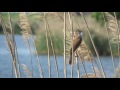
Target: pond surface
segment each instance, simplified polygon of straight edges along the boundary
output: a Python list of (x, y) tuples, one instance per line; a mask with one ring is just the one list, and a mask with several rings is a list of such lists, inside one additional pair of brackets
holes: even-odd
[[(10, 78), (15, 77), (14, 74), (12, 76), (12, 61), (8, 48), (5, 37), (4, 35), (0, 35), (0, 78)], [(19, 60), (20, 60), (21, 77), (26, 78), (26, 73), (25, 75), (24, 70), (22, 64), (24, 64), (29, 67), (30, 71), (31, 69), (30, 53), (29, 50), (24, 42), (23, 38), (21, 36), (17, 35), (15, 36), (17, 47)], [(111, 57), (101, 57), (102, 62), (105, 73), (107, 77), (112, 77), (114, 73), (112, 64)], [(39, 56), (43, 71), (45, 79), (46, 78), (50, 77), (49, 76), (48, 71), (48, 58), (47, 60), (48, 56), (46, 55), (41, 55)], [(64, 77), (64, 60), (63, 56), (57, 56), (57, 60), (59, 73), (59, 77), (62, 78)], [(32, 54), (33, 64), (33, 73), (35, 74), (33, 74), (35, 78), (39, 78), (40, 76), (40, 74), (38, 68), (38, 62), (36, 56), (37, 55)], [(51, 76), (52, 78), (56, 78), (57, 76), (56, 72), (56, 68), (54, 60), (54, 57), (52, 56), (50, 56), (51, 68)], [(84, 62), (87, 73), (91, 73), (94, 71), (91, 68), (92, 66), (90, 62)], [(68, 57), (67, 60), (67, 77), (70, 78), (71, 76), (71, 67), (68, 63)], [(77, 65), (74, 65), (73, 72), (73, 77), (76, 78), (78, 77), (77, 70)], [(79, 60), (80, 75), (83, 75), (84, 73), (84, 71), (81, 63)], [(116, 58), (118, 57), (114, 58), (115, 65), (117, 68), (117, 66), (119, 62), (118, 63), (118, 58)], [(97, 57), (96, 59), (96, 60), (99, 65), (98, 59), (97, 61)], [(33, 47), (32, 45), (32, 41), (31, 43), (31, 47)], [(31, 50), (34, 52), (34, 49)], [(94, 65), (96, 66), (95, 62)]]

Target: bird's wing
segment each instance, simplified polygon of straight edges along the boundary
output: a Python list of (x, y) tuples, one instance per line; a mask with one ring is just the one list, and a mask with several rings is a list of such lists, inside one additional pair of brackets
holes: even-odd
[(73, 44), (73, 51), (75, 51), (80, 45), (82, 41), (82, 39), (75, 39), (74, 38), (73, 43), (71, 42), (71, 51), (72, 49), (72, 44)]

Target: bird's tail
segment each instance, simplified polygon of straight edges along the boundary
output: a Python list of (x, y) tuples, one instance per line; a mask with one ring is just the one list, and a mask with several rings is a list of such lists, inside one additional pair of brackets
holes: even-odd
[(70, 54), (69, 64), (71, 65), (72, 63), (72, 54)]

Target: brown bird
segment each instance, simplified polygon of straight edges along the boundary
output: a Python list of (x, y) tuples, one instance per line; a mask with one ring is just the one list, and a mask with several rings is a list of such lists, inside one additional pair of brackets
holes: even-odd
[[(78, 30), (75, 31), (73, 37), (73, 54), (80, 45), (82, 41), (83, 36), (83, 32), (82, 31), (78, 29)], [(72, 62), (72, 42), (71, 44), (70, 55), (69, 63), (71, 66)]]

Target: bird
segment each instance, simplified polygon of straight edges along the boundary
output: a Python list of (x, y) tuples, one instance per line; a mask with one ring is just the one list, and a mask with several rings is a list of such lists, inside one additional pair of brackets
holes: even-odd
[[(72, 62), (72, 47), (73, 49), (73, 54), (81, 44), (83, 36), (83, 31), (79, 29), (77, 29), (74, 33), (73, 38), (73, 42), (71, 42), (70, 49), (70, 54), (69, 63), (71, 66)], [(73, 45), (72, 46), (72, 44), (73, 44)]]

